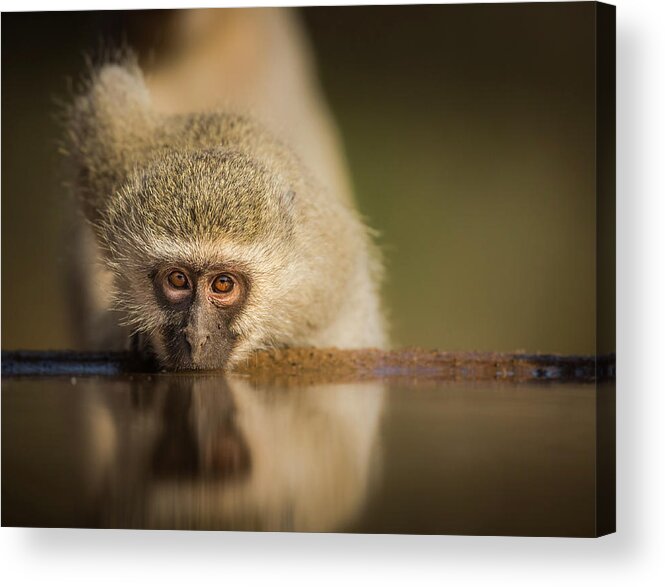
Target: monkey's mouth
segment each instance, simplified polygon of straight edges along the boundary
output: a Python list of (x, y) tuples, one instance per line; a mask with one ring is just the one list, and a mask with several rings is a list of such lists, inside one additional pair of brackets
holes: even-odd
[(225, 371), (228, 363), (228, 361), (193, 361), (179, 361), (165, 367), (168, 371), (188, 372), (207, 371)]
[(188, 372), (201, 371), (224, 371), (228, 364), (228, 356), (222, 356), (192, 357), (191, 353), (186, 352), (173, 356), (169, 356), (166, 360), (162, 362), (162, 367), (168, 371)]
[(167, 351), (166, 355), (160, 362), (165, 369), (171, 371), (214, 371), (225, 370), (229, 362), (231, 347), (225, 339), (207, 340), (204, 345), (195, 346), (188, 342), (184, 336), (180, 335), (176, 339), (172, 339), (170, 344), (166, 345)]

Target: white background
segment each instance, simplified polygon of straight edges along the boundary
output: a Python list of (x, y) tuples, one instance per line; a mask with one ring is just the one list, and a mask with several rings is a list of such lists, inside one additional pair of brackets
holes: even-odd
[[(665, 362), (663, 292), (665, 200), (665, 124), (665, 13), (663, 0), (618, 0), (618, 134), (617, 201), (618, 249), (617, 253), (618, 347), (618, 534), (600, 539), (545, 539), (482, 537), (334, 535), (9, 529), (0, 530), (0, 572), (5, 585), (110, 585), (138, 583), (168, 585), (212, 583), (231, 584), (333, 585), (342, 583), (376, 585), (471, 584), (518, 586), (522, 585), (665, 585), (664, 471), (665, 383), (661, 366)], [(223, 2), (115, 1), (0, 1), (1, 10), (31, 10), (197, 6), (221, 6)], [(226, 2), (224, 5), (280, 5), (284, 2)]]

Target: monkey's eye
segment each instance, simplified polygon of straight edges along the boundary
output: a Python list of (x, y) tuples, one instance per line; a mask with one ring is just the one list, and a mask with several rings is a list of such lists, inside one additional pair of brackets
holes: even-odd
[(221, 274), (215, 278), (211, 286), (214, 293), (219, 294), (227, 294), (231, 292), (234, 288), (235, 284), (233, 278), (226, 274)]
[(167, 280), (170, 285), (171, 286), (176, 289), (189, 289), (189, 281), (187, 277), (183, 272), (175, 270), (170, 273), (167, 277)]

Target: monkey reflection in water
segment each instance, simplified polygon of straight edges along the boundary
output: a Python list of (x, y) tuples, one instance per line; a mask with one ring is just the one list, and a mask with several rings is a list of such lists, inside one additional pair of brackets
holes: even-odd
[(112, 396), (89, 394), (85, 415), (89, 427), (88, 460), (91, 488), (98, 502), (102, 527), (253, 530), (336, 531), (347, 529), (360, 512), (378, 467), (378, 428), (383, 396), (381, 383), (318, 385), (303, 387), (255, 386), (245, 379), (194, 375), (162, 378), (137, 384), (131, 393)]

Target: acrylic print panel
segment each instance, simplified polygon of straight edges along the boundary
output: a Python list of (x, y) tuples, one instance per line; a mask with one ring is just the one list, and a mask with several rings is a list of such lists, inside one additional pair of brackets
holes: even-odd
[(26, 13), (2, 14), (2, 524), (12, 526), (551, 536), (598, 536), (614, 531), (614, 7), (593, 2), (520, 4)]

